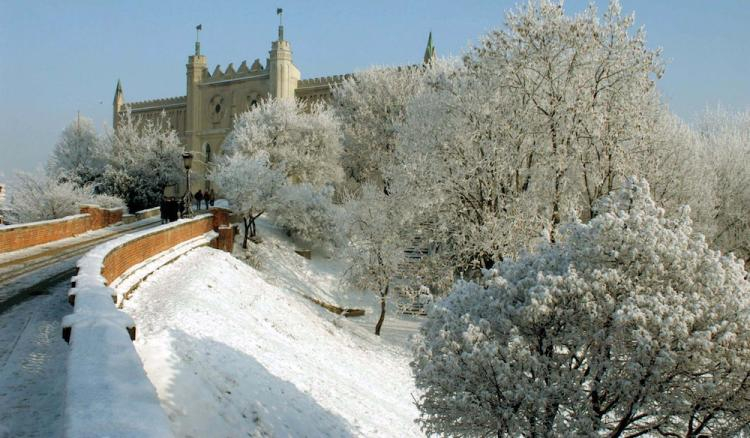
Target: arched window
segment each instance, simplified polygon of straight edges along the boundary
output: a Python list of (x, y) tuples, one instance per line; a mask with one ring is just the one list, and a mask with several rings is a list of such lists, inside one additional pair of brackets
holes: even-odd
[(208, 163), (212, 161), (211, 148), (210, 144), (207, 143), (205, 146), (205, 149), (206, 163)]

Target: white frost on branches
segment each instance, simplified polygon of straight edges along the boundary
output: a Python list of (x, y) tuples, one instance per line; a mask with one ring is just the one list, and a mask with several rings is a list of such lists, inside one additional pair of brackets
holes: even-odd
[(317, 187), (340, 181), (342, 177), (340, 158), (341, 147), (340, 138), (340, 127), (331, 110), (322, 104), (312, 104), (307, 106), (299, 100), (285, 99), (272, 99), (263, 101), (256, 107), (239, 115), (235, 120), (233, 129), (226, 138), (223, 147), (226, 154), (240, 153), (246, 156), (252, 156), (261, 151), (265, 151), (273, 167), (283, 164), (291, 182), (298, 183), (309, 183)]
[(164, 112), (157, 121), (148, 120), (144, 122), (128, 110), (121, 119), (117, 128), (107, 139), (109, 153), (108, 162), (102, 180), (102, 190), (107, 193), (121, 197), (126, 203), (131, 211), (135, 211), (160, 205), (165, 186), (176, 184), (184, 174), (181, 156), (183, 150), (176, 132), (170, 125)]
[(61, 180), (70, 181), (79, 185), (91, 183), (100, 178), (103, 173), (107, 154), (103, 143), (97, 133), (92, 120), (84, 117), (79, 117), (64, 129), (49, 159), (47, 169), (50, 174)]
[(318, 189), (307, 183), (286, 185), (279, 190), (271, 208), (274, 218), (274, 222), (288, 231), (306, 241), (308, 245), (319, 245), (322, 250), (329, 251), (338, 246), (342, 243), (337, 231), (336, 221), (339, 216), (339, 207), (333, 204), (333, 187), (329, 185)]
[(675, 220), (667, 219), (650, 197), (647, 183), (632, 180), (599, 202), (596, 216), (586, 224), (575, 222), (562, 231), (561, 239), (538, 252), (496, 265), (482, 283), (459, 282), (451, 295), (433, 308), (417, 345), (413, 366), (418, 387), (425, 390), (419, 401), (424, 432), (450, 435), (503, 436), (631, 436), (635, 434), (687, 436), (731, 436), (750, 422), (750, 285), (741, 261), (708, 248), (704, 237), (693, 232), (687, 209)]
[(398, 276), (405, 258), (406, 243), (401, 233), (406, 219), (400, 214), (403, 209), (394, 207), (397, 197), (384, 195), (381, 187), (365, 183), (358, 197), (347, 200), (342, 209), (341, 226), (343, 234), (350, 240), (345, 250), (346, 258), (349, 266), (346, 272), (346, 279), (353, 286), (376, 294), (380, 298), (381, 312), (375, 328), (375, 334), (379, 335), (385, 318), (387, 301), (392, 293), (394, 278)]
[[(712, 222), (713, 228), (712, 240), (717, 246), (726, 252), (733, 252), (745, 260), (750, 267), (750, 163), (750, 111), (732, 113), (720, 108), (706, 112), (698, 123), (697, 130), (704, 147), (708, 171), (714, 179), (713, 196), (714, 205)], [(686, 178), (694, 178), (693, 174)]]
[(17, 173), (8, 190), (9, 195), (5, 207), (8, 220), (13, 223), (23, 223), (60, 218), (71, 215), (80, 214), (80, 204), (95, 204), (105, 208), (113, 208), (124, 207), (123, 201), (117, 197), (94, 194), (91, 185), (80, 186), (71, 181), (60, 181), (55, 177), (40, 172), (34, 173)]
[(565, 16), (561, 4), (535, 1), (507, 15), (505, 28), (490, 33), (464, 56), (461, 68), (426, 75), (423, 91), (409, 103), (403, 124), (398, 128), (397, 164), (391, 174), (395, 186), (414, 191), (415, 206), (433, 216), (423, 219), (434, 229), (436, 239), (444, 243), (442, 255), (447, 265), (462, 270), (491, 265), (494, 261), (516, 256), (542, 240), (556, 240), (561, 221), (574, 216), (586, 220), (593, 216), (593, 201), (616, 187), (628, 173), (640, 175), (640, 158), (652, 153), (652, 139), (663, 110), (654, 85), (662, 70), (658, 52), (647, 49), (643, 31), (632, 31), (633, 16), (623, 16), (616, 1), (601, 16), (593, 6), (575, 17)]
[(270, 165), (268, 157), (264, 152), (258, 152), (254, 157), (247, 157), (241, 154), (237, 154), (227, 157), (219, 163), (210, 178), (217, 186), (223, 197), (228, 200), (229, 205), (233, 212), (243, 217), (244, 227), (244, 234), (243, 247), (247, 248), (248, 238), (256, 236), (255, 220), (274, 205), (279, 191), (287, 181), (283, 169), (273, 169)]
[(343, 132), (343, 158), (344, 170), (348, 181), (356, 186), (367, 183), (383, 186), (384, 169), (393, 164), (395, 157), (397, 126), (405, 119), (407, 103), (420, 91), (424, 84), (421, 78), (425, 68), (419, 66), (396, 68), (375, 67), (355, 74), (333, 89), (333, 105), (337, 116), (341, 121)]

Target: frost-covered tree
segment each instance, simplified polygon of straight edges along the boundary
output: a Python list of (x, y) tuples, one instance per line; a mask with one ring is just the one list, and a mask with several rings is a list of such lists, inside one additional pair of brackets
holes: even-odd
[(71, 181), (60, 181), (56, 178), (40, 172), (32, 173), (21, 173), (16, 174), (11, 182), (8, 199), (4, 208), (7, 214), (7, 219), (13, 223), (23, 223), (60, 218), (71, 215), (80, 214), (80, 204), (95, 204), (105, 208), (115, 208), (124, 206), (123, 201), (117, 197), (94, 194), (91, 185), (80, 186)]
[(698, 123), (697, 130), (705, 150), (706, 160), (706, 168), (714, 180), (713, 197), (708, 197), (715, 203), (713, 211), (713, 233), (711, 237), (714, 244), (726, 252), (733, 252), (750, 266), (750, 164), (750, 111), (746, 111), (733, 113), (721, 108), (706, 111)]
[(268, 157), (264, 152), (258, 152), (254, 157), (247, 157), (241, 154), (235, 154), (218, 163), (210, 178), (217, 186), (223, 197), (228, 200), (230, 209), (243, 218), (244, 230), (243, 248), (247, 248), (247, 242), (250, 237), (256, 236), (255, 220), (273, 206), (276, 201), (279, 191), (287, 181), (283, 169), (275, 169), (271, 167)]
[(374, 334), (379, 335), (386, 315), (386, 306), (392, 292), (393, 281), (400, 273), (405, 257), (406, 244), (400, 232), (405, 219), (400, 213), (405, 210), (393, 206), (398, 201), (396, 197), (385, 195), (381, 187), (365, 183), (359, 196), (345, 202), (340, 223), (344, 234), (349, 240), (345, 253), (349, 267), (346, 272), (346, 279), (351, 285), (374, 293), (379, 297), (381, 310)]
[(713, 224), (716, 175), (711, 170), (711, 158), (703, 142), (694, 129), (674, 115), (664, 110), (656, 126), (651, 140), (656, 146), (638, 158), (641, 173), (649, 182), (654, 202), (670, 214), (677, 212), (682, 205), (690, 205), (695, 229), (708, 237), (712, 236), (714, 232)]
[(266, 151), (273, 167), (283, 166), (291, 182), (296, 183), (309, 183), (317, 187), (340, 181), (342, 177), (340, 158), (341, 151), (340, 134), (340, 127), (331, 110), (321, 103), (307, 105), (297, 99), (272, 99), (263, 101), (251, 110), (237, 116), (232, 130), (225, 140), (223, 147), (226, 153), (240, 153), (250, 157), (261, 151)]
[(534, 246), (539, 239), (555, 240), (561, 220), (574, 215), (586, 220), (593, 215), (593, 201), (617, 186), (623, 175), (640, 173), (639, 158), (650, 152), (652, 135), (662, 112), (654, 82), (662, 73), (658, 52), (647, 49), (643, 31), (632, 31), (633, 16), (623, 16), (616, 1), (600, 16), (594, 6), (575, 16), (566, 16), (560, 3), (532, 2), (508, 14), (505, 27), (488, 34), (464, 56), (462, 69), (425, 76), (428, 85), (408, 106), (403, 124), (399, 127), (398, 166), (394, 179), (406, 179), (400, 186), (416, 190), (423, 211), (434, 212), (428, 223), (439, 233), (436, 238), (445, 242), (443, 256), (448, 258), (446, 265), (465, 270), (473, 266), (485, 266)]
[(484, 283), (458, 282), (452, 294), (432, 308), (417, 343), (413, 365), (417, 386), (424, 391), (419, 400), (422, 426), (427, 433), (468, 436), (607, 436), (611, 437), (656, 436), (731, 436), (750, 423), (750, 286), (742, 261), (709, 248), (702, 235), (694, 233), (686, 208), (678, 219), (667, 219), (651, 198), (647, 183), (629, 179), (621, 189), (600, 200), (595, 206), (595, 217), (588, 223), (575, 222), (561, 229), (561, 239), (515, 261), (506, 260), (487, 271)]
[(48, 172), (59, 179), (73, 182), (79, 185), (91, 183), (101, 178), (106, 162), (106, 153), (103, 143), (98, 135), (91, 119), (79, 117), (64, 129), (49, 159), (47, 167)]
[(109, 154), (101, 185), (103, 192), (123, 198), (131, 212), (160, 205), (164, 188), (178, 183), (184, 174), (181, 156), (183, 150), (176, 132), (170, 126), (165, 114), (155, 121), (149, 120), (145, 122), (128, 110), (121, 118), (117, 128), (107, 139)]
[(424, 83), (421, 78), (425, 68), (418, 66), (401, 68), (389, 68), (379, 67), (359, 72), (343, 81), (340, 85), (333, 89), (333, 106), (337, 116), (341, 121), (343, 133), (343, 165), (347, 179), (357, 185), (367, 183), (383, 185), (383, 170), (395, 160), (396, 138), (396, 127), (405, 119), (407, 103), (419, 92)]
[(323, 249), (330, 250), (332, 246), (339, 246), (336, 220), (338, 216), (338, 206), (334, 205), (332, 201), (334, 188), (329, 185), (318, 189), (307, 183), (300, 184), (288, 184), (279, 190), (270, 209), (274, 216), (275, 223), (295, 235), (303, 239), (309, 243), (321, 245)]

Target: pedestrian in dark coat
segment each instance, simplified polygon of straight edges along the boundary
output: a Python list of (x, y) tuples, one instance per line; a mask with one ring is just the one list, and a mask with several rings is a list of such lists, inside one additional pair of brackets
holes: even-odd
[(202, 200), (203, 202), (204, 197), (203, 193), (201, 189), (200, 189), (196, 192), (195, 197), (195, 198), (197, 202), (197, 209), (200, 210), (201, 204)]
[(169, 222), (173, 222), (177, 220), (178, 220), (178, 203), (176, 199), (172, 197), (167, 201), (168, 217)]
[(214, 206), (215, 198), (215, 193), (213, 189), (210, 189), (209, 194), (209, 196), (210, 206)]
[(164, 224), (168, 222), (167, 202), (165, 197), (162, 197), (160, 205), (160, 209), (161, 223)]

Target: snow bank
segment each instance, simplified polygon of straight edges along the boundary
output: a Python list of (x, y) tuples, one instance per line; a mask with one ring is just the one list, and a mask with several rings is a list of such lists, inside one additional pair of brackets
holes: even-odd
[[(72, 279), (75, 285), (69, 293), (69, 297), (75, 297), (75, 312), (63, 318), (63, 334), (71, 344), (68, 360), (65, 413), (65, 435), (73, 437), (116, 436), (162, 437), (171, 435), (168, 420), (160, 406), (153, 387), (147, 378), (131, 340), (135, 335), (135, 324), (130, 316), (116, 308), (113, 299), (116, 295), (114, 289), (108, 287), (102, 274), (105, 258), (114, 250), (149, 235), (167, 232), (172, 229), (196, 221), (203, 221), (213, 215), (203, 215), (192, 219), (182, 220), (166, 225), (123, 236), (94, 248), (78, 261), (78, 274)], [(200, 237), (206, 243), (215, 237), (216, 233), (212, 231)], [(154, 258), (146, 261), (150, 268), (155, 269)], [(195, 246), (189, 245), (179, 245), (182, 249), (187, 250)]]
[(134, 344), (155, 387), (176, 436), (379, 436), (398, 437), (423, 436), (414, 421), (418, 414), (411, 395), (416, 392), (409, 367), (410, 355), (407, 351), (371, 334), (371, 330), (321, 309), (288, 288), (269, 284), (257, 271), (226, 253), (208, 248), (194, 250), (148, 277), (124, 306), (137, 322), (140, 335)]

